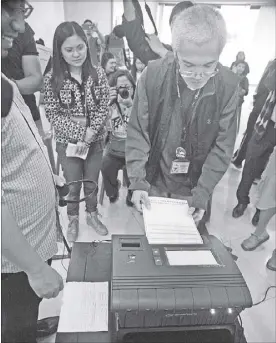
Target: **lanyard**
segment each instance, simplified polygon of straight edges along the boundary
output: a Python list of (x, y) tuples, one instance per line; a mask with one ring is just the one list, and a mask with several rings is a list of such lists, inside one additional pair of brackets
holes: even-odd
[[(181, 139), (180, 146), (185, 149), (188, 150), (188, 155), (190, 155), (191, 151), (187, 148), (191, 146), (186, 142), (188, 141), (187, 137), (189, 132), (190, 125), (192, 121), (193, 117), (193, 112), (197, 103), (201, 90), (202, 89), (198, 89), (195, 93), (192, 101), (185, 113), (182, 113), (182, 126)], [(181, 97), (181, 109), (183, 109), (183, 94)]]

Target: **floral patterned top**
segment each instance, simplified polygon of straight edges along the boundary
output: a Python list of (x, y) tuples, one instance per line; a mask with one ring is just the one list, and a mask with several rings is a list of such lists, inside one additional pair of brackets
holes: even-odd
[(58, 96), (53, 91), (51, 82), (52, 74), (52, 70), (45, 76), (44, 83), (44, 103), (46, 116), (53, 126), (55, 130), (56, 141), (62, 143), (83, 141), (84, 139), (86, 128), (71, 119), (87, 117), (88, 126), (95, 132), (94, 142), (103, 139), (105, 135), (105, 128), (109, 110), (108, 104), (109, 100), (109, 87), (105, 72), (100, 66), (96, 68), (98, 76), (98, 84), (95, 83), (91, 75), (81, 84), (69, 75), (64, 81)]

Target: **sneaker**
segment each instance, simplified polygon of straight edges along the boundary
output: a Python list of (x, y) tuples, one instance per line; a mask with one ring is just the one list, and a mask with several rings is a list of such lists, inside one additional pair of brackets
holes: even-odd
[(233, 210), (232, 215), (234, 218), (238, 218), (242, 216), (247, 207), (247, 205), (245, 204), (238, 203), (236, 207)]
[(255, 234), (251, 234), (251, 236), (243, 241), (241, 245), (244, 250), (247, 251), (252, 251), (256, 249), (259, 246), (268, 240), (269, 240), (269, 236), (265, 231), (265, 233), (259, 236)]
[(79, 216), (77, 215), (70, 216), (70, 215), (68, 216), (69, 222), (67, 233), (67, 240), (72, 243), (73, 241), (74, 243), (77, 239), (79, 231)]
[(273, 270), (271, 271), (276, 271), (276, 249), (275, 249), (272, 254), (271, 258), (268, 261), (266, 265), (268, 269)]
[(110, 203), (115, 203), (119, 198), (119, 190), (121, 186), (121, 184), (120, 180), (117, 180), (117, 189), (115, 194), (111, 196), (109, 196)]
[(87, 224), (93, 228), (99, 235), (104, 236), (108, 235), (108, 231), (106, 227), (100, 220), (98, 217), (99, 215), (97, 211), (93, 212), (86, 212), (86, 218)]
[(242, 163), (239, 164), (233, 160), (231, 161), (234, 167), (240, 170), (241, 168), (242, 170)]

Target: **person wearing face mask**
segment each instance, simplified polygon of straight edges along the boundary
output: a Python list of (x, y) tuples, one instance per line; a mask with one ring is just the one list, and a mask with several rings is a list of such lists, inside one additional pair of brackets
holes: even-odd
[[(85, 179), (91, 180), (97, 183), (100, 169), (103, 152), (106, 120), (108, 115), (109, 87), (104, 70), (100, 67), (94, 68), (91, 63), (87, 40), (83, 29), (75, 22), (64, 22), (58, 26), (55, 32), (53, 46), (53, 70), (46, 75), (44, 82), (44, 103), (46, 116), (52, 124), (55, 130), (56, 146), (57, 153), (67, 182)], [(92, 196), (86, 199), (86, 223), (100, 235), (107, 235), (108, 231), (104, 224), (99, 220), (97, 209), (97, 193), (95, 190)], [(69, 222), (67, 237), (70, 242), (74, 242), (78, 238), (79, 226), (79, 204), (67, 204), (67, 210)], [(75, 184), (70, 187), (70, 197), (79, 201), (81, 189), (80, 184)], [(84, 194), (90, 194), (94, 189), (93, 185), (84, 184)], [(69, 149), (73, 147), (73, 152)]]
[[(117, 70), (112, 76), (110, 80), (111, 93), (110, 118), (108, 123), (109, 131), (109, 139), (106, 150), (107, 151), (103, 158), (102, 169), (103, 180), (106, 193), (111, 203), (113, 203), (117, 201), (119, 197), (119, 193), (120, 183), (117, 179), (119, 170), (125, 166), (125, 144), (127, 133), (127, 126), (131, 112), (135, 88), (135, 83), (129, 72), (124, 70)], [(131, 192), (128, 192), (126, 202), (128, 206), (132, 206), (131, 199)], [(127, 186), (129, 186), (127, 175), (124, 176), (127, 181)]]
[(239, 103), (237, 111), (237, 119), (238, 121), (237, 132), (239, 132), (241, 113), (242, 109), (242, 105), (244, 101), (244, 97), (248, 95), (249, 87), (249, 82), (247, 77), (246, 76), (246, 63), (242, 61), (238, 61), (232, 68), (232, 71), (237, 74), (240, 78), (239, 89)]
[(168, 54), (165, 58), (157, 60), (149, 64), (142, 74), (137, 87), (128, 128), (126, 147), (127, 170), (130, 181), (129, 189), (133, 191), (132, 201), (137, 209), (141, 212), (141, 203), (150, 209), (149, 195), (176, 198), (187, 199), (196, 224), (201, 228), (205, 220), (201, 221), (208, 206), (213, 190), (226, 171), (230, 162), (235, 143), (237, 122), (236, 112), (238, 104), (238, 77), (227, 68), (222, 66), (218, 61), (226, 42), (227, 35), (225, 21), (219, 12), (211, 6), (194, 5), (178, 15), (172, 23), (172, 38), (173, 54)]

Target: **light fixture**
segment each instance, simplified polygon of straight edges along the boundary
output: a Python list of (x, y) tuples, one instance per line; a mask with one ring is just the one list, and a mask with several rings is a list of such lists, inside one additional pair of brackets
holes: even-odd
[(228, 308), (228, 314), (232, 314), (233, 312), (232, 308)]
[(215, 315), (216, 312), (215, 309), (210, 309), (210, 313), (213, 315)]

